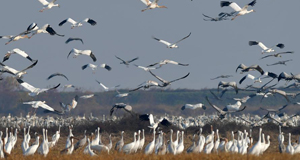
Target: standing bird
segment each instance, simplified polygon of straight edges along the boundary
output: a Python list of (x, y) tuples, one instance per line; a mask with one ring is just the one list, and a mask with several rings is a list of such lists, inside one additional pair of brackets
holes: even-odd
[(252, 7), (256, 4), (256, 0), (253, 0), (253, 1), (246, 5), (242, 8), (239, 6), (234, 2), (226, 1), (221, 1), (220, 4), (221, 7), (228, 6), (230, 6), (237, 14), (230, 20), (234, 20), (237, 16), (241, 16), (252, 12), (256, 12), (253, 10), (249, 10), (249, 11), (247, 10), (249, 6), (253, 6)]
[(157, 125), (160, 124), (168, 127), (168, 126), (172, 125), (170, 121), (167, 121), (169, 120), (165, 118), (161, 118), (156, 122), (154, 122), (154, 118), (152, 114), (144, 114), (142, 115), (141, 116), (140, 114), (139, 119), (143, 121), (148, 121), (150, 122), (150, 126), (147, 126), (150, 128), (154, 130), (157, 130), (155, 129), (159, 126)]
[(221, 78), (226, 78), (233, 77), (233, 75), (221, 75), (214, 78), (211, 78), (211, 80), (213, 80)]
[(49, 24), (45, 24), (42, 28), (38, 29), (40, 28), (36, 27), (34, 29), (29, 32), (29, 33), (33, 34), (29, 37), (27, 38), (29, 39), (31, 38), (35, 35), (41, 33), (47, 33), (53, 36), (54, 35), (61, 36), (59, 37), (64, 37), (64, 35), (58, 34)]
[(53, 4), (57, 1), (55, 0), (51, 0), (53, 1), (49, 2), (45, 0), (39, 0), (40, 4), (41, 2), (44, 7), (42, 7), (44, 8), (39, 11), (42, 12), (47, 9), (50, 9), (55, 6), (57, 7), (61, 7), (60, 6), (59, 4)]
[(145, 148), (145, 154), (147, 155), (153, 153), (155, 146), (155, 130), (153, 130), (153, 139)]
[(78, 99), (79, 98), (77, 94), (72, 100), (72, 102), (66, 105), (64, 103), (60, 102), (59, 101), (61, 108), (62, 106), (63, 111), (66, 112), (70, 112), (73, 108), (74, 110), (77, 105)]
[(144, 12), (144, 11), (149, 9), (160, 8), (168, 8), (165, 6), (160, 6), (156, 3), (160, 0), (155, 0), (152, 2), (148, 0), (141, 0), (147, 7), (147, 8), (140, 11)]
[(219, 91), (219, 87), (228, 88), (226, 87), (231, 87), (235, 89), (236, 95), (238, 92), (238, 88), (236, 82), (232, 81), (233, 82), (228, 82), (220, 81), (218, 85), (218, 93)]
[(71, 23), (71, 29), (76, 28), (74, 27), (79, 27), (83, 25), (83, 21), (84, 22), (91, 24), (93, 26), (94, 26), (98, 23), (92, 19), (88, 18), (85, 19), (79, 22), (77, 22), (71, 18), (68, 18), (59, 23), (59, 26), (61, 26), (67, 22)]
[(284, 44), (280, 43), (277, 44), (269, 48), (265, 46), (262, 42), (256, 41), (249, 41), (249, 46), (257, 45), (259, 46), (263, 49), (261, 53), (263, 54), (265, 53), (269, 53), (274, 52), (276, 51), (272, 48), (277, 47), (281, 49), (285, 47)]
[(26, 58), (32, 62), (34, 62), (37, 60), (33, 60), (25, 51), (18, 49), (20, 48), (16, 48), (12, 50), (7, 52), (4, 57), (2, 62), (4, 62), (10, 58), (11, 54), (17, 54), (25, 58)]
[(74, 147), (74, 150), (76, 150), (82, 147), (86, 144), (87, 141), (86, 130), (84, 132), (84, 138), (83, 138), (76, 143)]
[(129, 64), (130, 63), (134, 61), (139, 59), (139, 57), (134, 58), (130, 60), (126, 61), (116, 56), (115, 55), (116, 58), (122, 61), (122, 62), (119, 63), (122, 64), (123, 64), (127, 66), (128, 68)]
[(178, 48), (177, 43), (178, 43), (187, 38), (191, 35), (191, 31), (187, 36), (174, 43), (166, 42), (168, 41), (163, 40), (153, 37), (152, 38), (166, 45), (168, 49), (169, 48)]
[(117, 151), (121, 152), (124, 145), (124, 141), (123, 137), (124, 131), (121, 131), (121, 139), (117, 142), (115, 146), (115, 150), (119, 150)]
[(37, 135), (36, 140), (32, 145), (32, 146), (29, 147), (24, 154), (25, 156), (32, 155), (36, 152), (39, 146), (39, 135), (38, 137)]
[(97, 60), (95, 56), (91, 50), (80, 50), (73, 48), (69, 53), (67, 57), (68, 58), (69, 57), (71, 53), (75, 53), (74, 54), (73, 58), (75, 58), (80, 55), (86, 55), (91, 57), (94, 62)]

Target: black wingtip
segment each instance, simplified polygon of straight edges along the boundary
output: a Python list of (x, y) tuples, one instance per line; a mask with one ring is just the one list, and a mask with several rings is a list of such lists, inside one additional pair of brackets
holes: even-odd
[(221, 7), (228, 6), (233, 2), (225, 1), (221, 1), (220, 4)]
[(256, 41), (249, 41), (249, 46), (256, 45), (259, 43)]
[(17, 79), (17, 82), (21, 84), (22, 83), (24, 83), (24, 81), (20, 79)]

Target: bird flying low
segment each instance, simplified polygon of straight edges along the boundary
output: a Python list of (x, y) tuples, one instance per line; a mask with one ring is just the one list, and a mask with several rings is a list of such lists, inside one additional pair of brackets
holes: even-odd
[(80, 50), (73, 48), (69, 53), (67, 57), (68, 58), (69, 57), (71, 53), (75, 53), (74, 54), (73, 58), (75, 58), (80, 55), (86, 55), (91, 57), (94, 62), (97, 60), (95, 56), (92, 52), (91, 50)]
[(74, 27), (79, 27), (83, 25), (83, 21), (84, 22), (91, 24), (93, 26), (97, 24), (97, 22), (92, 19), (88, 18), (87, 18), (79, 22), (77, 22), (71, 18), (68, 18), (59, 23), (59, 26), (61, 26), (67, 22), (71, 23), (71, 29), (76, 28)]
[(159, 8), (168, 8), (165, 6), (160, 6), (156, 3), (160, 0), (155, 0), (152, 2), (148, 0), (140, 0), (148, 7), (146, 9), (140, 10), (143, 12), (150, 9)]
[(193, 109), (194, 110), (198, 108), (203, 108), (201, 109), (206, 110), (206, 106), (202, 103), (197, 103), (199, 104), (186, 104), (180, 108), (182, 109), (180, 110), (184, 110), (188, 108), (189, 109)]
[(81, 41), (82, 44), (84, 44), (83, 40), (80, 38), (73, 38), (71, 37), (67, 39), (65, 43), (67, 44), (72, 41), (76, 41), (74, 40), (78, 41)]
[(163, 40), (153, 37), (152, 38), (166, 45), (168, 49), (169, 48), (178, 48), (177, 43), (178, 43), (187, 38), (191, 35), (191, 31), (187, 36), (174, 43), (166, 42), (168, 41)]
[(4, 57), (2, 62), (4, 62), (8, 60), (12, 54), (17, 54), (25, 58), (26, 58), (32, 62), (36, 61), (34, 60), (24, 51), (19, 49), (20, 48), (16, 48), (12, 50), (7, 52)]
[(61, 7), (60, 6), (59, 4), (53, 4), (57, 1), (55, 0), (51, 0), (53, 1), (49, 2), (45, 0), (39, 0), (40, 4), (41, 2), (44, 7), (43, 6), (43, 10), (42, 8), (39, 12), (42, 12), (47, 9), (50, 9), (55, 6), (57, 7)]
[(117, 85), (113, 87), (107, 88), (109, 87), (107, 87), (102, 83), (97, 80), (96, 81), (100, 86), (104, 88), (105, 91), (109, 91), (110, 89), (114, 89), (120, 86), (121, 85)]
[(167, 60), (162, 60), (159, 62), (152, 64), (151, 64), (146, 67), (152, 67), (156, 65), (158, 65), (160, 66), (156, 68), (159, 68), (163, 66), (163, 65), (170, 64), (178, 65), (183, 66), (189, 66), (189, 64), (185, 64), (177, 62), (172, 60), (169, 60), (165, 59)]
[(124, 103), (117, 103), (111, 108), (110, 112), (110, 116), (112, 116), (112, 115), (115, 110), (122, 109), (131, 114), (132, 114), (132, 106), (128, 105)]
[(48, 80), (56, 76), (60, 76), (65, 78), (65, 79), (69, 81), (69, 79), (67, 78), (68, 77), (61, 73), (54, 73), (50, 75), (47, 79)]
[(262, 52), (262, 54), (267, 53), (275, 52), (274, 47), (277, 47), (281, 49), (285, 47), (285, 45), (281, 43), (279, 43), (269, 48), (265, 46), (262, 42), (256, 41), (249, 41), (249, 46), (257, 45), (262, 48), (261, 54)]
[(72, 100), (72, 102), (68, 104), (67, 105), (61, 102), (59, 102), (61, 107), (62, 107), (64, 113), (65, 112), (70, 112), (71, 110), (76, 108), (78, 102), (78, 98), (79, 98), (77, 94)]
[(0, 70), (0, 72), (6, 72), (15, 76), (16, 76), (17, 80), (18, 79), (22, 78), (23, 75), (28, 73), (25, 71), (31, 68), (32, 68), (37, 64), (38, 60), (35, 61), (35, 62), (26, 68), (20, 71), (15, 70), (15, 69), (5, 65), (1, 63), (0, 64), (2, 66), (3, 66), (2, 70)]
[(235, 17), (234, 17), (230, 20), (234, 20), (236, 17), (241, 16), (252, 12), (256, 12), (253, 10), (249, 10), (249, 11), (247, 10), (249, 6), (253, 6), (252, 7), (256, 4), (256, 0), (253, 0), (253, 1), (246, 5), (242, 8), (238, 5), (236, 4), (238, 3), (227, 1), (221, 1), (220, 4), (221, 7), (228, 6), (232, 8), (236, 13)]
[(292, 54), (295, 52), (291, 51), (285, 51), (287, 52), (282, 52), (274, 54), (268, 55), (265, 56), (260, 59), (263, 59), (269, 57), (283, 57), (280, 55), (285, 54)]
[(149, 72), (160, 81), (162, 82), (162, 84), (157, 86), (161, 87), (165, 87), (169, 85), (173, 82), (183, 79), (189, 76), (190, 73), (189, 73), (186, 75), (182, 77), (171, 81), (167, 81), (157, 76), (153, 73), (150, 71)]
[(45, 101), (30, 101), (28, 102), (23, 102), (23, 104), (27, 104), (32, 106), (32, 107), (37, 109), (38, 108), (40, 107), (46, 110), (59, 113), (61, 112), (54, 109), (45, 103), (47, 102)]
[(105, 69), (109, 71), (112, 69), (111, 67), (106, 64), (96, 65), (90, 63), (82, 66), (82, 70), (87, 69), (85, 68), (90, 67), (93, 71), (97, 69), (97, 67), (100, 67)]
[(144, 115), (139, 115), (139, 119), (142, 121), (148, 121), (150, 122), (150, 126), (147, 126), (150, 128), (154, 130), (155, 131), (158, 126), (158, 124), (164, 125), (164, 126), (168, 127), (172, 125), (172, 123), (166, 118), (161, 118), (156, 122), (154, 122), (154, 118), (152, 114), (142, 114)]
[(286, 62), (292, 61), (292, 59), (289, 60), (279, 61), (272, 64), (267, 64), (267, 66), (280, 65), (285, 65), (286, 67)]
[(31, 92), (27, 94), (30, 96), (35, 96), (39, 94), (47, 91), (50, 90), (58, 88), (60, 85), (60, 83), (54, 87), (45, 89), (37, 88), (20, 79), (17, 79), (17, 82), (22, 86), (29, 91)]

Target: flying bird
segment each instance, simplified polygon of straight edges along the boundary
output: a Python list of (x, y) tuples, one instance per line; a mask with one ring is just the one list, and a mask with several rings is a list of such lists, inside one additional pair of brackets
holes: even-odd
[(74, 27), (79, 27), (83, 25), (83, 21), (84, 22), (91, 24), (93, 26), (94, 26), (98, 23), (92, 19), (88, 18), (85, 19), (79, 22), (77, 22), (71, 18), (68, 18), (59, 23), (59, 26), (61, 26), (67, 22), (71, 23), (71, 29), (76, 28)]
[(54, 73), (52, 74), (46, 79), (49, 80), (54, 77), (56, 76), (60, 76), (63, 77), (69, 81), (69, 79), (67, 78), (68, 77), (61, 73)]
[(168, 8), (165, 6), (160, 6), (156, 3), (160, 0), (155, 0), (152, 2), (148, 0), (140, 0), (148, 7), (146, 9), (140, 10), (143, 12), (150, 9), (159, 8)]
[(185, 64), (177, 62), (172, 60), (169, 60), (165, 59), (167, 60), (162, 60), (159, 62), (152, 64), (151, 64), (146, 67), (152, 67), (156, 65), (158, 65), (160, 66), (156, 68), (159, 68), (163, 66), (163, 65), (170, 64), (179, 65), (183, 66), (187, 66), (190, 64)]
[(103, 84), (97, 80), (96, 81), (100, 86), (104, 88), (105, 91), (110, 91), (108, 90), (113, 89), (119, 87), (121, 85), (117, 85), (113, 87), (107, 88), (109, 87), (107, 87)]
[(80, 38), (73, 38), (71, 37), (67, 39), (65, 43), (67, 44), (72, 41), (76, 41), (74, 40), (78, 41), (81, 41), (82, 44), (84, 44), (83, 40)]
[(59, 4), (53, 4), (57, 1), (55, 0), (51, 0), (53, 1), (49, 2), (45, 0), (39, 0), (40, 4), (41, 2), (44, 7), (42, 7), (44, 8), (39, 11), (42, 12), (47, 9), (50, 9), (55, 6), (57, 7), (61, 7), (60, 6)]
[(161, 118), (156, 122), (154, 122), (154, 118), (152, 114), (141, 114), (143, 115), (139, 115), (139, 119), (142, 121), (148, 121), (150, 122), (150, 126), (147, 126), (150, 128), (154, 130), (156, 130), (156, 129), (158, 126), (158, 124), (164, 125), (164, 126), (168, 127), (172, 125), (172, 124), (169, 120), (165, 118)]
[(228, 88), (226, 87), (231, 87), (235, 89), (236, 95), (238, 92), (238, 88), (236, 82), (233, 81), (229, 82), (220, 81), (218, 85), (218, 93), (219, 91), (219, 87)]
[(67, 104), (67, 105), (61, 102), (59, 102), (61, 107), (62, 107), (64, 113), (65, 112), (70, 112), (71, 110), (76, 108), (78, 102), (78, 98), (79, 98), (77, 94), (72, 100), (71, 103)]
[(254, 83), (258, 82), (261, 83), (262, 82), (260, 78), (261, 77), (256, 77), (250, 74), (248, 74), (242, 78), (239, 82), (239, 84), (243, 84), (241, 83), (247, 78), (251, 79), (255, 82)]
[(170, 43), (164, 40), (163, 40), (153, 37), (152, 38), (166, 45), (168, 49), (169, 48), (178, 48), (177, 44), (183, 40), (187, 38), (191, 35), (191, 31), (187, 36), (174, 43)]
[(230, 20), (234, 20), (236, 17), (241, 16), (252, 12), (256, 12), (253, 10), (248, 10), (248, 7), (251, 6), (253, 7), (256, 3), (256, 0), (253, 0), (253, 1), (246, 5), (242, 8), (234, 2), (226, 1), (221, 1), (220, 4), (221, 7), (228, 6), (230, 6), (236, 13), (235, 17), (234, 17)]
[(279, 43), (269, 48), (265, 46), (262, 42), (256, 41), (249, 41), (249, 44), (250, 46), (257, 45), (261, 47), (263, 49), (261, 53), (263, 54), (265, 53), (269, 53), (274, 52), (276, 51), (272, 48), (277, 47), (281, 49), (285, 47), (285, 45), (281, 43)]
[(212, 104), (209, 100), (207, 96), (206, 95), (206, 99), (211, 106), (218, 112), (219, 112), (219, 117), (220, 119), (224, 119), (226, 114), (229, 113), (234, 113), (243, 111), (246, 107), (245, 105), (243, 108), (242, 108), (238, 110), (232, 111), (226, 111), (222, 110), (218, 107)]
[(211, 80), (213, 80), (221, 78), (226, 78), (233, 77), (233, 75), (221, 75), (214, 78), (211, 78)]
[(132, 114), (132, 106), (128, 105), (124, 103), (117, 103), (114, 105), (113, 106), (110, 111), (110, 116), (112, 116), (112, 115), (115, 110), (122, 109), (131, 114)]
[(288, 52), (282, 52), (274, 54), (268, 55), (265, 56), (260, 59), (263, 59), (269, 57), (282, 57), (281, 54), (292, 54), (295, 52), (291, 51), (286, 51)]
[(93, 97), (97, 95), (91, 94), (87, 94), (89, 95), (83, 95), (78, 98), (84, 99), (88, 99)]
[(17, 82), (22, 86), (29, 91), (31, 92), (27, 94), (30, 96), (34, 96), (39, 95), (39, 94), (47, 91), (50, 90), (58, 88), (60, 85), (60, 83), (54, 87), (50, 88), (43, 89), (41, 88), (37, 88), (20, 79), (17, 79)]
[(36, 61), (34, 60), (24, 51), (19, 49), (20, 48), (16, 48), (12, 50), (7, 52), (4, 57), (2, 62), (4, 62), (9, 59), (12, 54), (17, 54), (25, 58), (26, 58), (32, 62)]
[(82, 70), (87, 69), (85, 68), (89, 67), (94, 71), (98, 68), (96, 67), (100, 67), (105, 69), (109, 71), (112, 69), (111, 67), (106, 64), (96, 65), (90, 63), (82, 66)]
[(139, 68), (145, 70), (143, 71), (155, 70), (153, 69), (158, 69), (158, 67), (148, 67), (140, 66), (135, 64), (133, 65)]
[(189, 73), (186, 75), (182, 77), (171, 81), (167, 81), (157, 76), (153, 73), (150, 71), (149, 72), (160, 81), (162, 82), (162, 84), (157, 86), (161, 87), (165, 87), (169, 85), (173, 82), (183, 79), (189, 76), (190, 73)]
[(241, 74), (245, 72), (248, 72), (254, 70), (258, 70), (256, 71), (260, 72), (261, 75), (265, 74), (264, 73), (263, 69), (258, 65), (253, 65), (249, 67), (245, 66), (247, 65), (241, 64), (236, 68), (236, 73), (238, 69), (242, 69), (241, 72)]
[(36, 27), (29, 32), (29, 33), (33, 34), (29, 37), (27, 38), (29, 39), (31, 38), (35, 35), (41, 33), (47, 33), (53, 36), (54, 35), (55, 35), (59, 36), (64, 37), (64, 35), (58, 34), (49, 24), (45, 24), (42, 28), (38, 29), (40, 28)]
[(286, 67), (286, 62), (292, 61), (292, 59), (289, 60), (279, 61), (275, 63), (271, 64), (267, 64), (267, 66), (280, 65), (285, 65)]
[(214, 22), (218, 21), (227, 20), (229, 16), (230, 17), (234, 15), (233, 14), (236, 12), (230, 13), (228, 13), (222, 12), (217, 15), (219, 16), (214, 18), (209, 16), (208, 16), (204, 14), (202, 14), (205, 18), (209, 18), (207, 19), (202, 19), (205, 21), (216, 21)]
[(156, 82), (151, 80), (147, 80), (149, 81), (144, 82), (137, 86), (139, 87), (136, 88), (128, 91), (130, 91), (130, 92), (138, 90), (142, 88), (147, 89), (153, 86), (157, 86), (160, 85)]
[(23, 104), (27, 104), (32, 106), (32, 107), (36, 109), (40, 107), (46, 110), (54, 112), (60, 113), (60, 112), (54, 109), (48, 105), (47, 106), (46, 101), (32, 101), (28, 102), (23, 102)]
[[(273, 94), (277, 94), (276, 93), (283, 96), (289, 103), (290, 101), (287, 96), (287, 93), (285, 91), (277, 89), (269, 89), (266, 93), (265, 91), (265, 95), (269, 93)], [(262, 101), (265, 97), (264, 95), (261, 100)]]
[(25, 71), (31, 68), (32, 68), (37, 64), (38, 60), (35, 61), (35, 62), (26, 68), (20, 71), (19, 71), (15, 69), (5, 65), (1, 63), (0, 64), (2, 67), (3, 65), (3, 68), (0, 72), (6, 72), (15, 76), (16, 76), (17, 80), (18, 79), (22, 78), (23, 75), (28, 73)]
[(189, 109), (190, 109), (194, 110), (198, 108), (203, 108), (201, 109), (206, 110), (206, 106), (202, 103), (197, 103), (199, 104), (186, 104), (180, 108), (182, 109), (180, 110), (184, 110), (188, 108)]
[(123, 64), (127, 66), (128, 68), (129, 63), (133, 62), (134, 61), (139, 59), (139, 57), (134, 58), (130, 60), (126, 61), (116, 56), (115, 55), (116, 58), (122, 61), (122, 62), (119, 63), (122, 64)]
[(91, 50), (80, 50), (73, 48), (69, 53), (67, 57), (68, 58), (69, 57), (71, 53), (75, 53), (74, 54), (73, 58), (75, 58), (80, 55), (86, 55), (91, 57), (94, 62), (97, 60), (95, 56), (92, 52)]

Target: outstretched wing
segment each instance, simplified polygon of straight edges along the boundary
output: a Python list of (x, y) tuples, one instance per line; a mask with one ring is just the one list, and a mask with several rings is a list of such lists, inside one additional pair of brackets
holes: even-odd
[(190, 73), (188, 73), (188, 74), (180, 78), (170, 81), (170, 83), (183, 79), (189, 76)]
[(220, 113), (221, 113), (225, 112), (223, 111), (219, 108), (211, 103), (206, 95), (206, 99), (211, 106), (217, 111)]
[(176, 44), (187, 38), (191, 35), (191, 31), (187, 36), (183, 38), (176, 42), (174, 43)]
[(157, 76), (149, 70), (150, 73), (160, 81), (164, 83), (165, 83), (168, 82), (163, 79)]

